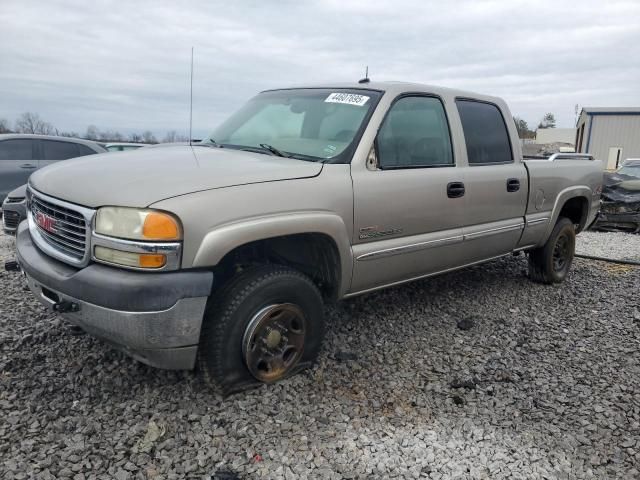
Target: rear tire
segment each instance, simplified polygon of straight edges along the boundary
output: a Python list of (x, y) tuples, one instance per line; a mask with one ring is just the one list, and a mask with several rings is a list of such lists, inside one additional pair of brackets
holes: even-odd
[(565, 280), (571, 267), (575, 252), (575, 229), (572, 221), (564, 217), (560, 217), (557, 222), (549, 238), (543, 247), (531, 251), (528, 258), (529, 264), (529, 275), (531, 279), (537, 282), (547, 284), (560, 283)]
[(324, 333), (324, 315), (322, 298), (318, 289), (308, 277), (289, 267), (273, 265), (265, 265), (249, 269), (232, 279), (210, 302), (204, 318), (198, 355), (198, 365), (207, 383), (224, 395), (258, 386), (262, 383), (273, 383), (288, 377), (313, 364), (319, 353)]

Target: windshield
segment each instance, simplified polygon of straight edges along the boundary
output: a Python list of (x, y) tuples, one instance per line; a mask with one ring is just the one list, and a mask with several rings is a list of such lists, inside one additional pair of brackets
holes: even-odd
[(623, 166), (618, 169), (617, 173), (636, 177), (640, 178), (640, 165), (630, 165), (628, 166)]
[(361, 133), (381, 94), (382, 93), (370, 90), (320, 89), (296, 89), (263, 92), (252, 99), (217, 128), (204, 142), (210, 142), (226, 148), (246, 148), (271, 154), (279, 154), (308, 160), (340, 162), (350, 155), (356, 139)]

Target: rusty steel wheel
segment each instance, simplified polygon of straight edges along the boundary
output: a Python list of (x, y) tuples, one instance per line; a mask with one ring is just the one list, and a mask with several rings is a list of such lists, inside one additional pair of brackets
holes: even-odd
[(259, 265), (242, 271), (216, 292), (208, 305), (203, 322), (200, 344), (198, 350), (198, 364), (207, 383), (220, 393), (226, 395), (267, 383), (272, 383), (295, 374), (311, 366), (318, 356), (324, 334), (324, 310), (321, 292), (309, 277), (290, 267), (278, 265)]
[(242, 346), (244, 361), (250, 373), (258, 380), (265, 383), (273, 383), (285, 377), (295, 369), (303, 354), (305, 342), (305, 334), (307, 329), (305, 316), (300, 308), (296, 305), (288, 303), (269, 305), (258, 311), (248, 324), (243, 337)]

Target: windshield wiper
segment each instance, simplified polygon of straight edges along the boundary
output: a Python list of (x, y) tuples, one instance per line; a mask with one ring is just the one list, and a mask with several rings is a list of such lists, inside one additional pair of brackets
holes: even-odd
[(220, 148), (224, 148), (223, 144), (219, 144), (213, 139), (209, 138), (205, 140), (192, 144), (198, 146), (203, 146)]
[(290, 158), (291, 156), (288, 154), (268, 144), (262, 143), (258, 145), (267, 150), (273, 154), (280, 157)]

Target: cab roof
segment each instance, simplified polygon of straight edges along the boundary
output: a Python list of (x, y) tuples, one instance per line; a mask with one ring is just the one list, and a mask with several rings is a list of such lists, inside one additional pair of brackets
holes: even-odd
[(395, 81), (369, 81), (364, 83), (356, 82), (347, 82), (322, 84), (302, 85), (280, 88), (266, 89), (265, 91), (270, 91), (300, 89), (337, 89), (360, 90), (372, 90), (384, 93), (388, 93), (393, 96), (399, 95), (403, 93), (429, 93), (441, 96), (450, 96), (483, 100), (495, 103), (502, 100), (498, 97), (480, 94), (474, 92), (418, 83)]

